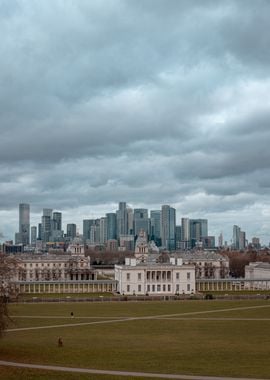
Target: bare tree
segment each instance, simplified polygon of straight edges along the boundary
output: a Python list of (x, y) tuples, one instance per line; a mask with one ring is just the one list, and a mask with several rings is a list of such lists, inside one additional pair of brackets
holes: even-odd
[(3, 332), (7, 327), (8, 323), (10, 320), (8, 313), (8, 304), (10, 296), (14, 294), (16, 290), (12, 284), (12, 280), (16, 271), (17, 267), (17, 260), (14, 258), (1, 253), (0, 254), (0, 336), (2, 336)]

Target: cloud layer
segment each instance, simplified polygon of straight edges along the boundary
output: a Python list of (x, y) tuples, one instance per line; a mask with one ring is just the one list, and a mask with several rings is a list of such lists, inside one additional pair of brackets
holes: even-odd
[(265, 243), (269, 241), (270, 133), (269, 123), (270, 117), (269, 33), (270, 5), (267, 0), (207, 1), (186, 1), (144, 0), (131, 2), (110, 0), (98, 1), (47, 1), (5, 0), (0, 5), (0, 123), (0, 230), (10, 239), (17, 228), (19, 202), (30, 202), (33, 213), (32, 223), (36, 223), (43, 207), (51, 207), (65, 212), (67, 222), (76, 221), (79, 225), (84, 217), (115, 210), (118, 201), (125, 200), (134, 206), (159, 207), (163, 202), (176, 206), (178, 222), (182, 216), (209, 217), (210, 232), (217, 235), (222, 229), (230, 240), (233, 224), (240, 224), (249, 234), (261, 237)]

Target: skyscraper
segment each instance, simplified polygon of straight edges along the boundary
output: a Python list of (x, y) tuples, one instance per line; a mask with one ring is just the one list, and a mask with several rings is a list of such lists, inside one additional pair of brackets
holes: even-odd
[(52, 215), (53, 221), (53, 229), (59, 231), (63, 230), (62, 229), (62, 213), (60, 212), (53, 212), (53, 217)]
[(246, 248), (246, 233), (244, 231), (240, 231), (239, 242), (239, 249), (242, 250)]
[(240, 248), (240, 232), (241, 230), (239, 226), (235, 225), (233, 227), (233, 239), (232, 246), (233, 244), (233, 249), (237, 249), (236, 250)]
[(119, 240), (120, 236), (121, 235), (127, 235), (128, 233), (128, 228), (127, 211), (126, 202), (119, 202), (119, 208), (116, 213), (117, 217), (117, 237)]
[(141, 229), (142, 230), (146, 233), (146, 235), (147, 237), (149, 233), (148, 228), (149, 224), (148, 215), (148, 211), (147, 209), (143, 209), (139, 208), (141, 209), (134, 209), (134, 233), (135, 237), (139, 235)]
[(37, 227), (35, 226), (31, 226), (31, 245), (34, 246), (36, 245), (37, 235)]
[(181, 226), (179, 225), (177, 225), (175, 229), (176, 241), (176, 249), (180, 249), (181, 247)]
[(105, 244), (107, 241), (107, 219), (106, 217), (102, 217), (101, 219), (100, 217), (100, 239), (99, 241), (101, 244)]
[(151, 240), (154, 240), (157, 246), (160, 246), (161, 244), (161, 210), (151, 210), (150, 212), (151, 230), (150, 236)]
[(134, 216), (133, 209), (129, 207), (127, 207), (127, 231), (128, 235), (133, 235), (134, 233)]
[(116, 214), (114, 213), (108, 213), (106, 214), (107, 222), (107, 239), (110, 240), (115, 240), (116, 238)]
[(41, 238), (43, 242), (49, 242), (50, 240), (51, 235), (53, 227), (52, 215), (53, 211), (53, 210), (48, 208), (44, 208), (43, 211), (42, 221), (41, 234)]
[(70, 239), (74, 239), (76, 236), (76, 224), (67, 224), (67, 234), (66, 234)]
[(24, 245), (28, 245), (30, 241), (30, 204), (26, 204), (22, 203), (24, 204), (19, 204), (19, 238), (20, 242)]
[(189, 249), (190, 247), (190, 223), (189, 218), (182, 218), (181, 221), (181, 242), (182, 246), (181, 248), (185, 249)]
[(95, 220), (93, 219), (87, 219), (83, 220), (83, 236), (84, 240), (90, 240), (90, 236), (91, 226), (95, 225)]
[(43, 208), (43, 216), (47, 216), (51, 218), (52, 220), (52, 217), (53, 209), (45, 208)]
[(190, 219), (190, 234), (191, 246), (192, 248), (196, 246), (197, 243), (201, 241), (204, 236), (205, 239), (208, 235), (208, 220), (206, 219)]
[(44, 242), (48, 242), (50, 241), (51, 231), (51, 217), (47, 215), (43, 215), (42, 217), (41, 230), (41, 240)]
[(175, 250), (176, 246), (175, 241), (175, 237), (176, 215), (176, 210), (168, 205), (163, 205), (161, 209), (161, 234), (162, 246), (171, 251), (171, 250)]

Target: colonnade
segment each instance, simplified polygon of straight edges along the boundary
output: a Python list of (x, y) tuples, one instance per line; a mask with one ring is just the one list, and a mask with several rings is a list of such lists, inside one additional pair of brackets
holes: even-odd
[(81, 281), (53, 282), (17, 282), (15, 285), (19, 292), (20, 293), (31, 293), (36, 294), (43, 293), (51, 293), (55, 294), (64, 293), (94, 293), (113, 292), (117, 290), (116, 288), (117, 286), (116, 281), (106, 281), (99, 280), (95, 281), (89, 281), (85, 282)]
[(220, 291), (228, 291), (255, 290), (266, 290), (270, 289), (270, 279), (255, 280), (239, 279), (222, 279), (216, 280), (196, 279), (196, 292), (205, 291), (213, 291), (211, 292)]
[(147, 271), (147, 280), (148, 282), (152, 280), (156, 282), (157, 281), (171, 281), (172, 279), (172, 273), (171, 271), (161, 270), (150, 270), (152, 271)]

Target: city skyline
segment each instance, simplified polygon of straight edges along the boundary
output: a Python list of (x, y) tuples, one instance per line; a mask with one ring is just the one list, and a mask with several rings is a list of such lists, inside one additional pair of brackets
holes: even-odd
[(269, 25), (270, 3), (266, 0), (230, 0), (180, 1), (148, 0), (128, 2), (121, 0), (34, 2), (9, 0), (1, 2), (0, 9), (1, 54), (0, 77), (0, 240), (10, 239), (18, 228), (18, 203), (31, 204), (33, 222), (44, 206), (63, 211), (63, 222), (80, 224), (84, 218), (104, 215), (117, 209), (118, 200), (126, 200), (134, 208), (156, 209), (162, 204), (167, 204), (176, 209), (178, 221), (183, 217), (209, 219), (209, 232), (217, 237), (222, 230), (226, 241), (232, 240), (232, 225), (239, 225), (249, 238), (257, 235), (265, 245), (270, 242), (270, 204), (269, 147), (270, 135), (269, 60)]
[[(180, 217), (176, 218), (178, 212), (170, 205), (160, 205), (160, 207), (154, 210), (146, 208), (133, 208), (126, 202), (122, 201), (118, 203), (118, 208), (111, 212), (107, 212), (103, 215), (95, 216), (88, 216), (76, 223), (72, 220), (63, 222), (63, 212), (50, 208), (44, 208), (40, 214), (31, 219), (31, 204), (18, 204), (18, 232), (13, 233), (10, 239), (4, 239), (4, 236), (0, 237), (0, 242), (11, 240), (16, 244), (21, 243), (27, 245), (31, 243), (35, 245), (38, 238), (45, 242), (54, 241), (60, 241), (64, 236), (72, 239), (76, 236), (81, 236), (85, 239), (96, 241), (91, 234), (96, 232), (89, 233), (92, 225), (94, 229), (98, 220), (98, 238), (96, 242), (103, 243), (111, 239), (119, 239), (121, 235), (127, 235), (138, 236), (140, 230), (145, 231), (151, 241), (153, 238), (159, 246), (162, 246), (170, 250), (191, 248), (196, 245), (196, 241), (202, 241), (201, 238), (214, 238), (214, 246), (218, 247), (223, 246), (230, 246), (236, 249), (241, 249), (256, 238), (263, 245), (270, 245), (264, 243), (260, 237), (253, 234), (249, 235), (243, 230), (242, 226), (235, 225), (231, 226), (231, 238), (227, 239), (222, 230), (217, 234), (213, 234), (208, 229), (208, 219), (200, 217), (194, 218)], [(177, 246), (177, 235), (181, 236), (178, 240), (182, 242), (181, 245)], [(100, 238), (100, 228), (103, 232), (102, 234), (104, 241)], [(24, 229), (26, 234), (21, 233)], [(177, 233), (177, 228), (180, 229)], [(222, 242), (220, 245), (220, 238)]]

